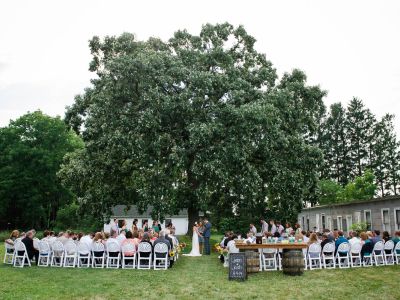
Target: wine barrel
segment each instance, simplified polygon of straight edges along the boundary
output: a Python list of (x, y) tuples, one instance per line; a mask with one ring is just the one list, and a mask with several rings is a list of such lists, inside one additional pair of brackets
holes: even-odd
[(259, 253), (254, 251), (246, 251), (246, 259), (247, 273), (254, 273), (259, 272), (260, 266)]
[(304, 260), (302, 250), (298, 249), (284, 249), (283, 252), (282, 265), (282, 269), (284, 274), (293, 276), (297, 275), (301, 275), (303, 274), (305, 265), (304, 264)]

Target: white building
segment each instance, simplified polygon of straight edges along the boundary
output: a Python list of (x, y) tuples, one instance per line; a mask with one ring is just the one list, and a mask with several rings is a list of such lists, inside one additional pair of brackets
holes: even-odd
[[(153, 220), (151, 216), (152, 207), (148, 208), (145, 212), (141, 214), (137, 209), (136, 206), (131, 206), (128, 211), (126, 205), (116, 205), (112, 210), (112, 214), (110, 220), (108, 224), (104, 224), (104, 231), (109, 233), (111, 226), (111, 222), (116, 218), (121, 226), (122, 222), (125, 220), (128, 229), (131, 229), (134, 219), (138, 220), (137, 224), (138, 228), (142, 228), (145, 221), (148, 221), (148, 224), (151, 228)], [(177, 215), (167, 216), (162, 224), (162, 229), (171, 222), (175, 227), (176, 235), (184, 235), (187, 233), (188, 223), (188, 218), (187, 209), (180, 211)]]

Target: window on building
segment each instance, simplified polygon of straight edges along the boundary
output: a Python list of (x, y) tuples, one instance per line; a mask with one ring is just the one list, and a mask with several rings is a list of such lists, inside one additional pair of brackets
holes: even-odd
[(307, 216), (307, 231), (310, 231), (310, 225), (309, 216)]
[(361, 221), (361, 213), (360, 211), (356, 211), (354, 214), (354, 219), (355, 223), (360, 223)]
[(345, 232), (346, 230), (347, 232), (351, 230), (352, 222), (352, 217), (351, 215), (347, 215), (346, 218), (346, 227), (344, 228)]
[(330, 216), (327, 216), (327, 228), (330, 230), (332, 230), (332, 220)]
[(371, 210), (365, 210), (364, 213), (364, 221), (367, 225), (367, 230), (370, 231), (372, 226), (371, 219)]
[(302, 227), (305, 231), (305, 218), (306, 217), (302, 216)]
[(337, 230), (338, 229), (338, 225), (337, 218), (333, 218), (333, 230)]
[(343, 223), (342, 216), (337, 216), (337, 229), (339, 230), (343, 230)]
[(396, 208), (394, 209), (395, 225), (395, 230), (400, 230), (400, 208)]
[(389, 209), (382, 209), (382, 227), (383, 231), (389, 231), (390, 233), (390, 222)]
[(324, 214), (323, 213), (321, 217), (322, 225), (322, 229), (325, 229), (326, 227), (326, 219)]
[(319, 231), (320, 229), (320, 215), (318, 214), (316, 214), (316, 224), (315, 222), (316, 226), (315, 227), (315, 231)]

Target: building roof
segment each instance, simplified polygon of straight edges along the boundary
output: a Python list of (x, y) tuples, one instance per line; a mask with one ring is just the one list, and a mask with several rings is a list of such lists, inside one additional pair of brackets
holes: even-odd
[[(126, 205), (117, 205), (112, 208), (112, 212), (111, 216), (114, 217), (121, 218), (125, 217), (126, 218), (151, 218), (152, 207), (148, 207), (148, 209), (142, 213), (140, 213), (136, 206), (132, 205), (130, 206), (129, 210), (128, 210)], [(168, 216), (164, 216), (167, 218), (184, 218), (188, 217), (187, 209), (183, 209), (185, 210), (180, 210), (178, 214), (176, 215)]]
[(302, 211), (307, 211), (315, 209), (326, 208), (330, 208), (342, 206), (350, 206), (356, 204), (361, 204), (375, 202), (380, 202), (392, 200), (399, 200), (400, 202), (400, 195), (395, 195), (393, 196), (389, 196), (374, 198), (367, 200), (362, 200), (343, 203), (336, 203), (323, 205), (305, 208), (302, 209)]

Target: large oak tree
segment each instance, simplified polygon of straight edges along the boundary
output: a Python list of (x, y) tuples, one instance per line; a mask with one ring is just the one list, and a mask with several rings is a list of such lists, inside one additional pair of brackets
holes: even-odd
[[(133, 35), (125, 33), (118, 37), (94, 38), (89, 42), (93, 59), (89, 67), (97, 76), (92, 83), (67, 111), (66, 120), (85, 140), (85, 148), (67, 156), (61, 174), (65, 184), (76, 193), (83, 208), (99, 216), (108, 215), (113, 204), (134, 204), (143, 209), (150, 205), (154, 207), (154, 217), (160, 217), (186, 207), (189, 213), (189, 229), (200, 211), (206, 211), (218, 205), (240, 214), (241, 210), (269, 209), (282, 218), (293, 218), (301, 208), (304, 201), (315, 200), (315, 189), (317, 181), (317, 169), (322, 159), (321, 151), (305, 140), (314, 133), (323, 106), (322, 97), (326, 94), (318, 88), (306, 86), (306, 76), (298, 69), (286, 75), (277, 84), (277, 73), (265, 56), (254, 49), (255, 39), (242, 28), (226, 24), (204, 25), (199, 35), (193, 35), (185, 31), (178, 31), (167, 43), (153, 37), (146, 41), (137, 41)], [(265, 213), (254, 210), (255, 215)]]

